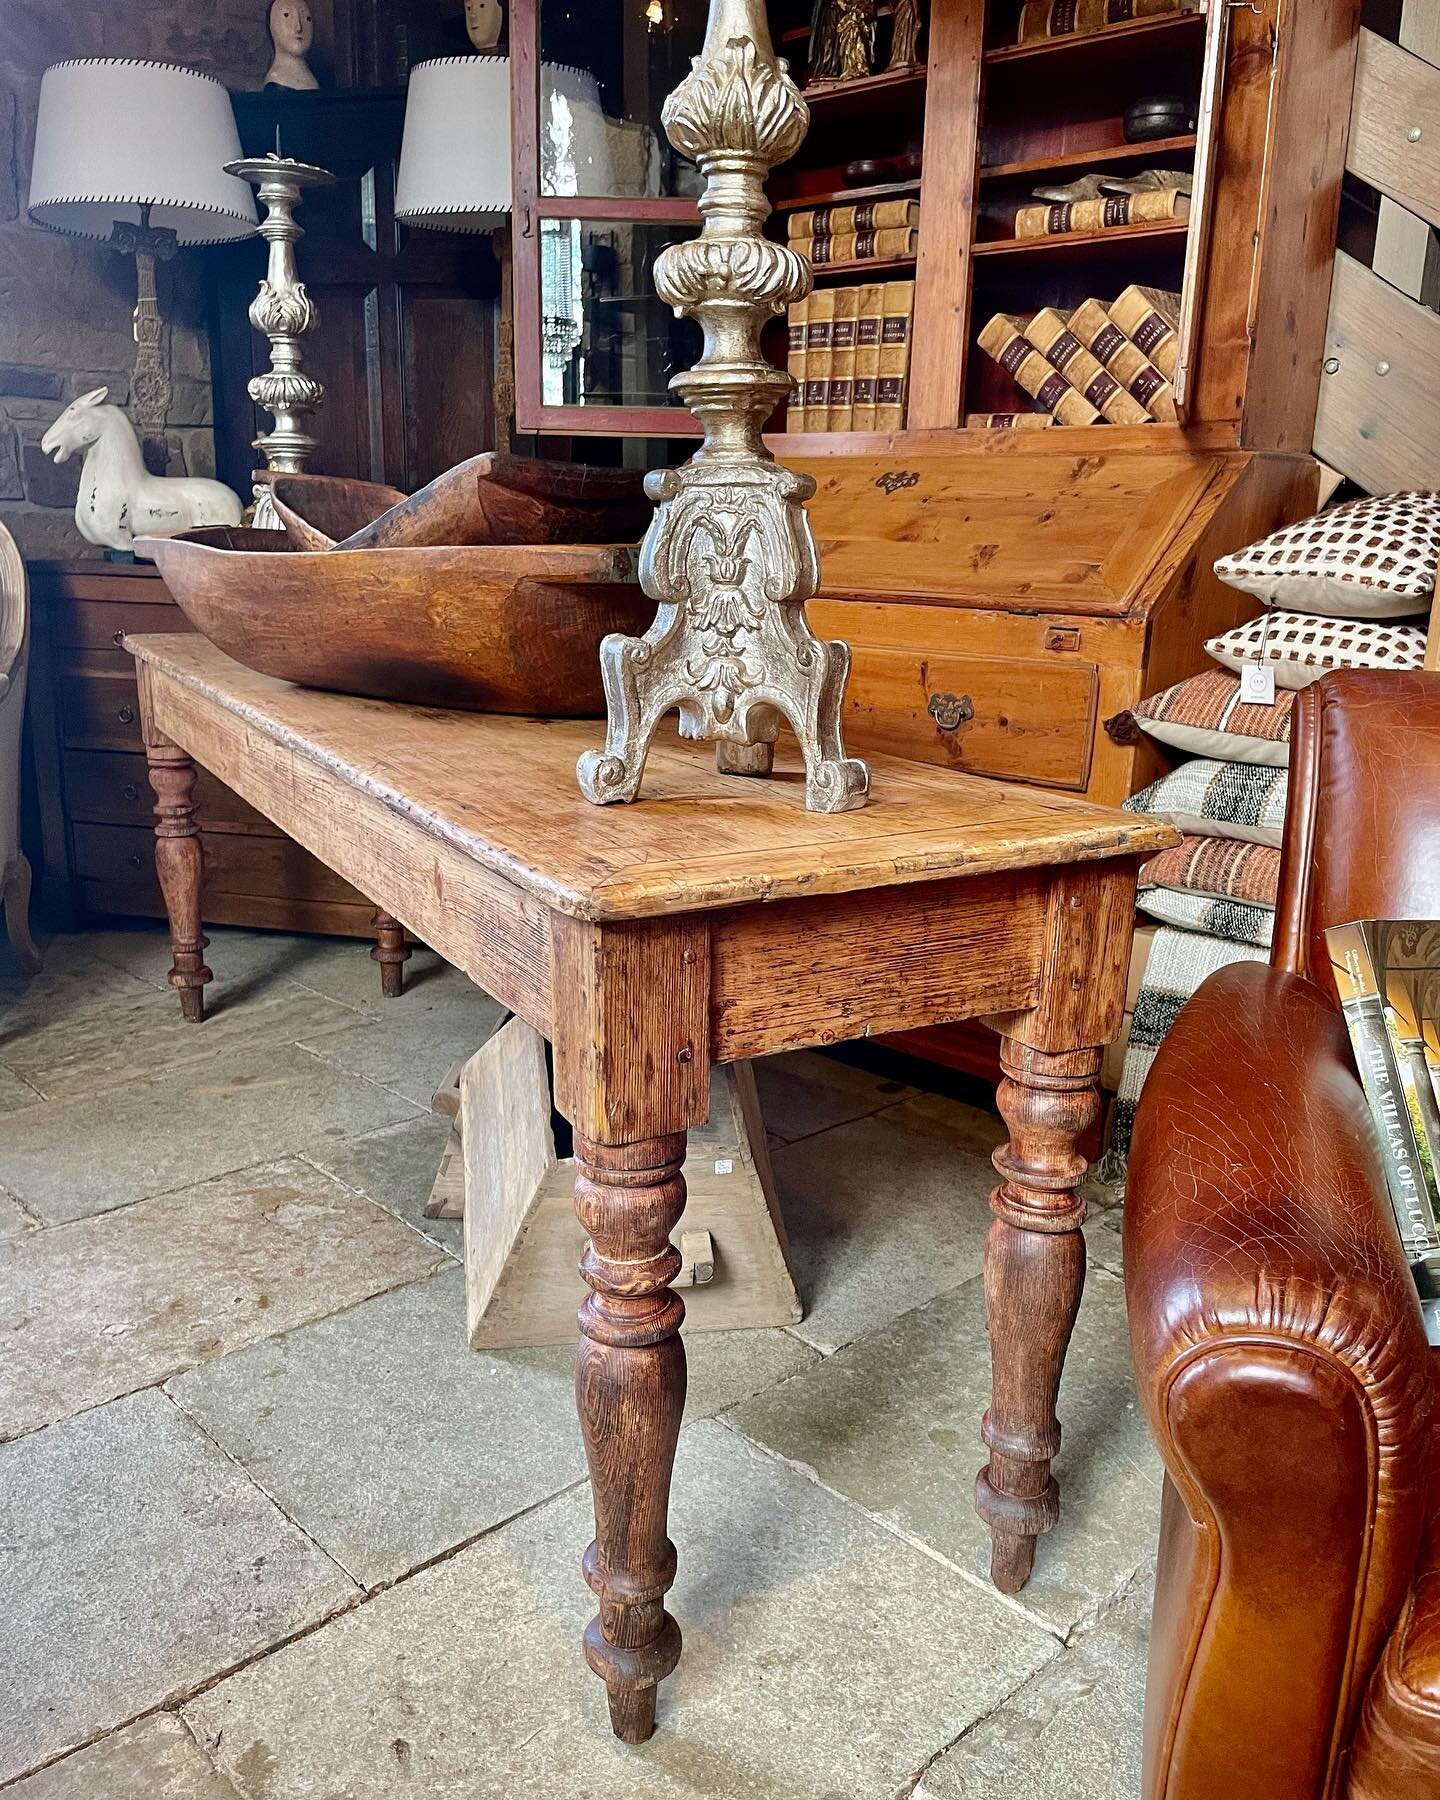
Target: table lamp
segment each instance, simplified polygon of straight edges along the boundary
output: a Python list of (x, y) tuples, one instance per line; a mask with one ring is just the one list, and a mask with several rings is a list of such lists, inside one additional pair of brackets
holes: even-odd
[[(497, 449), (508, 450), (515, 403), (512, 282), (509, 221), (512, 205), (509, 58), (497, 55), (471, 55), (435, 59), (417, 64), (410, 73), (395, 205), (396, 218), (416, 227), (494, 234), (501, 271), (501, 306), (497, 340), (495, 399)], [(594, 75), (548, 63), (541, 68), (545, 94), (545, 190), (550, 193), (603, 194), (610, 190), (610, 168), (605, 121)], [(549, 179), (553, 163), (566, 179), (560, 185)]]
[(52, 65), (42, 77), (28, 210), (32, 221), (52, 229), (98, 240), (137, 260), (137, 303), (134, 316), (137, 349), (132, 379), (132, 411), (152, 472), (164, 472), (166, 457), (163, 428), (171, 397), (169, 366), (155, 280), (155, 262), (171, 260), (180, 245), (211, 244), (249, 236), (257, 221), (250, 188), (221, 167), (241, 154), (238, 133), (228, 93), (213, 77), (170, 65), (114, 59), (81, 59)]

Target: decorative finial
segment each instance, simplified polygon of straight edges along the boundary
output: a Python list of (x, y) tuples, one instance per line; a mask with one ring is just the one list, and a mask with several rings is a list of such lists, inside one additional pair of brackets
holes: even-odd
[(804, 504), (815, 492), (814, 479), (779, 466), (762, 441), (764, 425), (795, 382), (761, 355), (758, 336), (765, 321), (811, 291), (809, 262), (761, 232), (771, 210), (762, 185), (771, 167), (796, 153), (808, 129), (809, 109), (771, 43), (762, 0), (711, 0), (705, 43), (688, 76), (668, 97), (662, 116), (671, 145), (697, 164), (704, 179), (701, 236), (665, 248), (655, 264), (655, 288), (678, 314), (695, 316), (705, 336), (701, 359), (669, 384), (702, 422), (703, 444), (687, 464), (647, 475), (646, 492), (659, 506), (641, 550), (641, 585), (660, 607), (643, 639), (611, 635), (600, 648), (608, 715), (606, 746), (579, 759), (578, 778), (585, 798), (600, 804), (636, 798), (651, 737), (663, 716), (678, 709), (682, 737), (716, 740), (718, 766), (735, 773), (769, 773), (779, 721), (789, 722), (805, 755), (807, 808), (832, 813), (864, 805), (870, 780), (865, 763), (844, 756), (839, 717), (851, 659), (847, 645), (815, 638), (803, 611), (819, 580), (817, 553)]

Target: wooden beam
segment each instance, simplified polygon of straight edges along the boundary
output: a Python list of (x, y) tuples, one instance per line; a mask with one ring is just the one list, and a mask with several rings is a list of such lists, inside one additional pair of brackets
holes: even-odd
[(1440, 68), (1440, 10), (1433, 0), (1402, 0), (1402, 15), (1399, 31), (1399, 42), (1405, 48)]
[(1440, 238), (1429, 223), (1395, 201), (1381, 196), (1372, 266), (1375, 273), (1413, 299), (1433, 310), (1440, 309)]
[(1337, 252), (1314, 448), (1317, 456), (1371, 493), (1440, 487), (1440, 436), (1434, 427), (1440, 403), (1440, 316), (1406, 297), (1364, 265)]

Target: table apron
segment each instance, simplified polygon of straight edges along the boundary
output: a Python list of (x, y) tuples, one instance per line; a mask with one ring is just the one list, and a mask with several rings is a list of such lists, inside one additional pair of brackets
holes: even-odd
[(1047, 906), (1055, 874), (1043, 870), (1006, 872), (746, 906), (710, 914), (711, 1059), (720, 1062), (1027, 1008), (1036, 1000), (1041, 985)]

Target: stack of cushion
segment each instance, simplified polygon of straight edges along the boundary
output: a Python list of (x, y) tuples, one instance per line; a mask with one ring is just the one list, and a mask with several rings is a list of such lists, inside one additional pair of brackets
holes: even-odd
[[(1153, 858), (1141, 871), (1138, 907), (1158, 924), (1136, 1000), (1111, 1130), (1112, 1171), (1127, 1149), (1135, 1102), (1156, 1050), (1182, 1004), (1208, 974), (1232, 961), (1266, 960), (1274, 929), (1294, 693), (1334, 668), (1415, 668), (1424, 665), (1427, 611), (1434, 595), (1440, 550), (1440, 494), (1414, 493), (1354, 501), (1280, 531), (1216, 563), (1218, 577), (1267, 603), (1265, 614), (1207, 643), (1217, 666), (1144, 702), (1132, 715), (1135, 725), (1167, 746), (1195, 757), (1127, 800), (1127, 808), (1167, 819), (1185, 834), (1182, 844)], [(1241, 670), (1257, 662), (1274, 673), (1275, 699), (1261, 704), (1241, 698)]]

